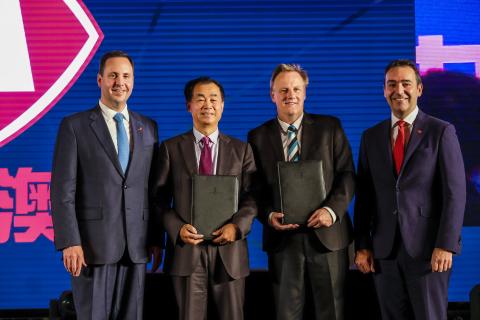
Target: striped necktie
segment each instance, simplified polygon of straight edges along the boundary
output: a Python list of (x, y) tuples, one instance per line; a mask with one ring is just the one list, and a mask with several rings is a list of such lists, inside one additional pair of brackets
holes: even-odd
[(129, 144), (127, 134), (123, 122), (124, 116), (120, 113), (116, 113), (113, 118), (116, 123), (117, 138), (118, 158), (120, 163), (123, 171), (125, 173), (128, 165), (129, 159)]
[(288, 139), (287, 160), (289, 162), (298, 162), (300, 158), (299, 146), (297, 138), (297, 134), (298, 130), (294, 125), (290, 125), (287, 130)]

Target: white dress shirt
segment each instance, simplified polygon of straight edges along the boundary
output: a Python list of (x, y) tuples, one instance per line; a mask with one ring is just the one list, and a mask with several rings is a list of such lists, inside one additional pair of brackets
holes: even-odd
[[(100, 101), (99, 100), (99, 105), (101, 109), (102, 114), (105, 121), (117, 153), (118, 155), (117, 134), (116, 122), (113, 118), (118, 112), (109, 108)], [(131, 140), (130, 137), (131, 136), (129, 120), (129, 115), (128, 110), (126, 105), (125, 108), (120, 112), (123, 116), (123, 123), (126, 131), (129, 144)]]

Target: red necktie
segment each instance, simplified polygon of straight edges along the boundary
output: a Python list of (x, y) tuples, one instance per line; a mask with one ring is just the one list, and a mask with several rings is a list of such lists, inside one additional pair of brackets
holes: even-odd
[(394, 156), (395, 168), (398, 175), (399, 173), (404, 159), (405, 141), (405, 127), (409, 124), (402, 120), (399, 120), (396, 124), (398, 127), (398, 131), (393, 150)]
[(202, 142), (201, 147), (201, 152), (199, 164), (199, 174), (206, 175), (211, 175), (213, 174), (212, 153), (211, 154), (210, 139), (207, 137), (203, 137), (201, 141)]

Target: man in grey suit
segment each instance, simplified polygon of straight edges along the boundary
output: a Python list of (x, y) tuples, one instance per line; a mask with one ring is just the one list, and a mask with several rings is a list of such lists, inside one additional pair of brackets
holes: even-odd
[[(257, 172), (255, 181), (260, 220), (263, 224), (263, 248), (268, 254), (269, 271), (272, 277), (277, 319), (303, 319), (303, 314), (306, 292), (312, 292), (316, 319), (342, 319), (344, 315), (344, 299), (343, 295), (346, 275), (348, 268), (348, 246), (351, 241), (351, 223), (347, 210), (354, 192), (354, 169), (350, 147), (339, 120), (334, 117), (304, 113), (304, 104), (308, 82), (307, 72), (297, 65), (279, 64), (273, 72), (270, 84), (272, 101), (276, 104), (277, 118), (270, 120), (249, 132), (248, 141), (252, 146), (257, 166)], [(321, 207), (311, 213), (306, 226), (282, 223), (283, 214), (274, 202), (274, 195), (277, 191), (277, 162), (297, 160), (322, 160), (326, 192), (326, 198)]]
[(56, 248), (62, 251), (64, 266), (71, 275), (73, 296), (78, 319), (142, 319), (145, 270), (148, 244), (154, 256), (154, 269), (158, 268), (160, 262), (162, 241), (161, 232), (147, 234), (148, 229), (154, 231), (154, 226), (149, 219), (151, 206), (148, 193), (149, 175), (153, 157), (157, 149), (157, 126), (154, 121), (128, 109), (126, 103), (133, 89), (133, 61), (125, 52), (113, 51), (105, 54), (101, 59), (97, 81), (102, 93), (97, 106), (92, 109), (66, 117), (60, 125), (54, 155), (51, 188), (52, 213)]
[(391, 109), (391, 117), (366, 130), (362, 136), (358, 166), (358, 187), (355, 208), (355, 228), (356, 264), (363, 273), (374, 272), (374, 279), (383, 319), (447, 319), (448, 287), (452, 264), (452, 255), (461, 252), (461, 231), (465, 207), (466, 191), (465, 171), (459, 143), (453, 125), (424, 113), (417, 107), (417, 99), (421, 96), (423, 88), (421, 77), (414, 62), (406, 60), (394, 60), (385, 68), (384, 95)]
[[(184, 88), (187, 107), (192, 116), (193, 130), (164, 141), (160, 148), (159, 171), (155, 178), (156, 186), (159, 195), (167, 237), (165, 269), (172, 277), (179, 313), (179, 319), (206, 319), (208, 296), (212, 298), (220, 319), (243, 319), (243, 311), (245, 278), (249, 273), (249, 264), (246, 238), (257, 211), (255, 203), (249, 193), (251, 175), (255, 170), (255, 166), (252, 151), (248, 144), (219, 132), (218, 126), (224, 107), (224, 91), (222, 85), (214, 79), (203, 77), (189, 81)], [(204, 235), (199, 234), (191, 222), (192, 178), (194, 174), (211, 175), (226, 175), (237, 176), (240, 182), (239, 199), (239, 208), (229, 221), (213, 233), (213, 241), (204, 241)]]

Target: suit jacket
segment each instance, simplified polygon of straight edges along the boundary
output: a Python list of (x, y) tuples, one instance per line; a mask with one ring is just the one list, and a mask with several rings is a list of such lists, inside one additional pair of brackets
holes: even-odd
[[(350, 147), (339, 120), (330, 116), (315, 115), (305, 113), (302, 123), (302, 131), (300, 160), (323, 160), (324, 177), (327, 197), (322, 206), (330, 207), (336, 214), (337, 220), (331, 227), (315, 229), (315, 233), (320, 242), (328, 249), (332, 251), (344, 248), (351, 242), (352, 228), (347, 209), (354, 192), (354, 167)], [(274, 192), (277, 192), (277, 162), (285, 161), (285, 157), (281, 139), (280, 126), (277, 119), (275, 118), (250, 131), (248, 135), (248, 141), (252, 146), (257, 166), (257, 171), (255, 180), (257, 199), (259, 210), (259, 218), (263, 225), (263, 248), (267, 251), (275, 251), (282, 248), (290, 232), (279, 232), (270, 227), (267, 220), (270, 212), (280, 210), (274, 207)]]
[[(147, 228), (149, 224), (150, 207), (148, 193), (148, 183), (153, 154), (157, 148), (157, 126), (155, 122), (130, 110), (131, 140), (133, 146), (126, 175), (123, 174), (113, 142), (98, 104), (94, 109), (78, 113), (63, 119), (59, 129), (54, 155), (51, 185), (51, 194), (52, 214), (55, 238), (55, 245), (58, 250), (71, 246), (82, 245), (87, 264), (109, 264), (119, 262), (127, 246), (130, 259), (137, 264), (147, 262)], [(157, 242), (162, 242), (158, 237)]]
[(386, 120), (365, 131), (362, 136), (358, 167), (358, 184), (355, 211), (355, 227), (356, 249), (373, 249), (375, 258), (381, 259), (386, 257), (391, 253), (396, 233), (398, 227), (404, 245), (409, 256), (430, 259), (433, 250), (436, 246), (458, 254), (461, 246), (460, 237), (466, 197), (465, 174), (460, 146), (453, 125), (419, 111), (413, 126), (401, 170), (397, 177), (394, 169), (391, 139), (391, 119)]
[[(179, 231), (184, 224), (191, 224), (192, 176), (198, 173), (198, 169), (194, 146), (195, 140), (192, 130), (165, 141), (161, 145), (159, 155), (159, 169), (155, 179), (156, 193), (158, 197), (164, 224), (167, 234), (167, 241), (165, 261), (165, 271), (175, 276), (186, 276), (191, 275), (199, 261), (201, 249), (197, 246), (183, 243), (179, 237)], [(249, 272), (249, 266), (246, 236), (250, 231), (253, 220), (257, 213), (255, 202), (249, 194), (251, 174), (256, 170), (253, 156), (250, 146), (243, 142), (220, 133), (218, 141), (217, 175), (233, 175), (239, 177), (240, 191), (239, 210), (232, 217), (230, 222), (237, 225), (239, 231), (238, 240), (228, 245), (219, 246), (218, 251), (226, 271), (232, 278), (236, 279), (247, 276)]]

